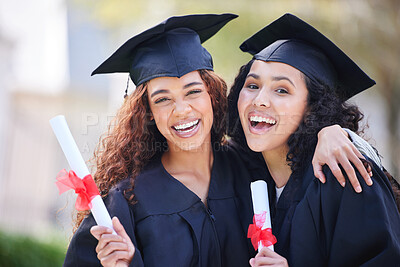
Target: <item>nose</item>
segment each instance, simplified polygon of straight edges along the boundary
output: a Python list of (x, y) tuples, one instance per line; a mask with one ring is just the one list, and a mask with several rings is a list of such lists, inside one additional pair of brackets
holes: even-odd
[(190, 104), (186, 101), (182, 100), (177, 100), (174, 104), (174, 110), (173, 108), (174, 115), (181, 117), (182, 117), (186, 116), (190, 111), (191, 113), (191, 108)]
[(258, 92), (254, 99), (253, 100), (253, 105), (257, 106), (258, 107), (270, 107), (270, 99), (268, 93), (268, 92), (265, 88), (261, 88)]

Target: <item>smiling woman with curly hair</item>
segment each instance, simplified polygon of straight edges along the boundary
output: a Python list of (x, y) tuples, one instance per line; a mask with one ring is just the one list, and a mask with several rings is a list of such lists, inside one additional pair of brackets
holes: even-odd
[[(94, 178), (103, 196), (107, 195), (110, 188), (130, 175), (133, 189), (134, 185), (134, 179), (140, 173), (144, 166), (150, 162), (154, 157), (160, 156), (168, 150), (167, 140), (159, 131), (150, 116), (151, 112), (148, 101), (147, 82), (136, 88), (134, 92), (125, 99), (125, 102), (117, 114), (112, 124), (114, 126), (101, 142), (95, 152), (95, 156), (97, 169)], [(208, 70), (198, 70), (201, 79), (208, 89), (214, 113), (211, 134), (211, 142), (214, 147), (221, 145), (224, 141), (224, 137), (226, 125), (225, 111), (227, 107), (226, 98), (225, 96), (227, 87), (225, 82), (213, 72)], [(130, 195), (129, 201), (133, 201), (133, 195)]]
[(200, 45), (236, 16), (231, 14), (216, 15), (192, 15), (172, 18), (130, 39), (93, 73), (129, 72), (131, 79), (137, 86), (134, 92), (126, 98), (106, 136), (102, 140), (95, 152), (96, 170), (94, 177), (113, 220), (114, 234), (106, 227), (96, 226), (92, 215), (88, 213), (79, 213), (76, 223), (78, 227), (70, 243), (64, 266), (112, 266), (116, 264), (135, 266), (222, 266), (247, 265), (250, 257), (245, 234), (240, 221), (241, 206), (237, 206), (235, 187), (246, 189), (249, 175), (245, 166), (233, 150), (224, 145), (227, 105), (226, 101), (227, 87), (223, 79), (213, 72), (211, 55)]

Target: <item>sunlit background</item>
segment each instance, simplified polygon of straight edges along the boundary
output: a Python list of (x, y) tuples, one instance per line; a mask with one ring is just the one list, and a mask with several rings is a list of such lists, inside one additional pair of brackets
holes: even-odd
[[(16, 235), (20, 238), (27, 236), (32, 240), (41, 244), (56, 244), (64, 254), (71, 234), (74, 199), (72, 192), (59, 196), (54, 182), (57, 174), (63, 167), (68, 169), (68, 165), (47, 121), (56, 115), (64, 113), (85, 160), (90, 160), (100, 135), (106, 131), (107, 125), (122, 102), (128, 74), (119, 74), (90, 76), (91, 72), (119, 46), (132, 36), (172, 16), (197, 13), (237, 13), (239, 18), (231, 22), (204, 45), (213, 54), (215, 69), (231, 85), (239, 67), (249, 60), (250, 56), (241, 52), (238, 47), (245, 39), (275, 19), (288, 12), (298, 15), (324, 33), (357, 62), (378, 84), (350, 100), (361, 107), (369, 126), (365, 133), (365, 138), (378, 149), (383, 158), (384, 165), (395, 177), (399, 177), (400, 149), (400, 0), (338, 0), (334, 1), (312, 0), (293, 1), (275, 0), (203, 0), (199, 1), (179, 0), (34, 0), (0, 0), (0, 231), (7, 240)], [(0, 247), (0, 267), (2, 257), (12, 254), (14, 248)], [(129, 86), (130, 93), (134, 88), (132, 82)]]

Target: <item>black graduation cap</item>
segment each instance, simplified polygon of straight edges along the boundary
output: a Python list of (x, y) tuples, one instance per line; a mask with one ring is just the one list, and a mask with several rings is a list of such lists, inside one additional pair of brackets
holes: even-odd
[(338, 95), (347, 99), (364, 90), (374, 85), (375, 81), (366, 74), (341, 50), (331, 41), (317, 30), (299, 18), (291, 14), (287, 13), (265, 27), (241, 44), (240, 49), (253, 55), (255, 59), (266, 61), (272, 61), (285, 63), (290, 65), (301, 71), (311, 79), (315, 79), (326, 85), (333, 87), (339, 86)]
[(92, 73), (92, 75), (104, 73), (129, 72), (131, 79), (137, 86), (156, 77), (180, 77), (192, 71), (203, 69), (213, 70), (213, 64), (211, 55), (208, 52), (201, 44), (215, 34), (227, 23), (238, 16), (234, 14), (197, 14), (195, 15), (177, 16), (169, 18), (163, 22), (129, 39)]

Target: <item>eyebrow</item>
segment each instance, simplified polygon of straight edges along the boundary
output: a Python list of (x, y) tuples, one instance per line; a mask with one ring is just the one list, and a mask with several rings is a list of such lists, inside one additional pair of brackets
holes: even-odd
[[(294, 84), (288, 77), (284, 76), (273, 76), (272, 79), (274, 81), (286, 80), (287, 81), (293, 85), (295, 88), (296, 86)], [(257, 74), (253, 73), (249, 73), (246, 77), (246, 79), (250, 77), (251, 77), (258, 80), (260, 79), (260, 76)]]
[(186, 89), (193, 86), (198, 85), (202, 85), (202, 83), (200, 82), (194, 82), (184, 85), (183, 89)]
[(255, 79), (260, 79), (260, 76), (254, 73), (249, 73), (246, 77), (246, 79), (250, 77), (253, 77)]
[(152, 98), (153, 97), (158, 94), (164, 93), (168, 93), (170, 91), (166, 89), (161, 89), (159, 90), (158, 90), (152, 93), (150, 97)]
[(273, 79), (271, 80), (276, 81), (285, 80), (292, 84), (296, 89), (296, 86), (294, 84), (288, 77), (284, 76), (275, 76), (271, 78)]
[[(150, 95), (151, 98), (158, 94), (164, 93), (168, 93), (170, 91), (167, 89), (160, 89), (158, 90), (157, 90)], [(202, 83), (200, 82), (193, 82), (188, 84), (187, 84), (183, 86), (183, 89), (186, 89), (196, 85), (202, 85)]]

